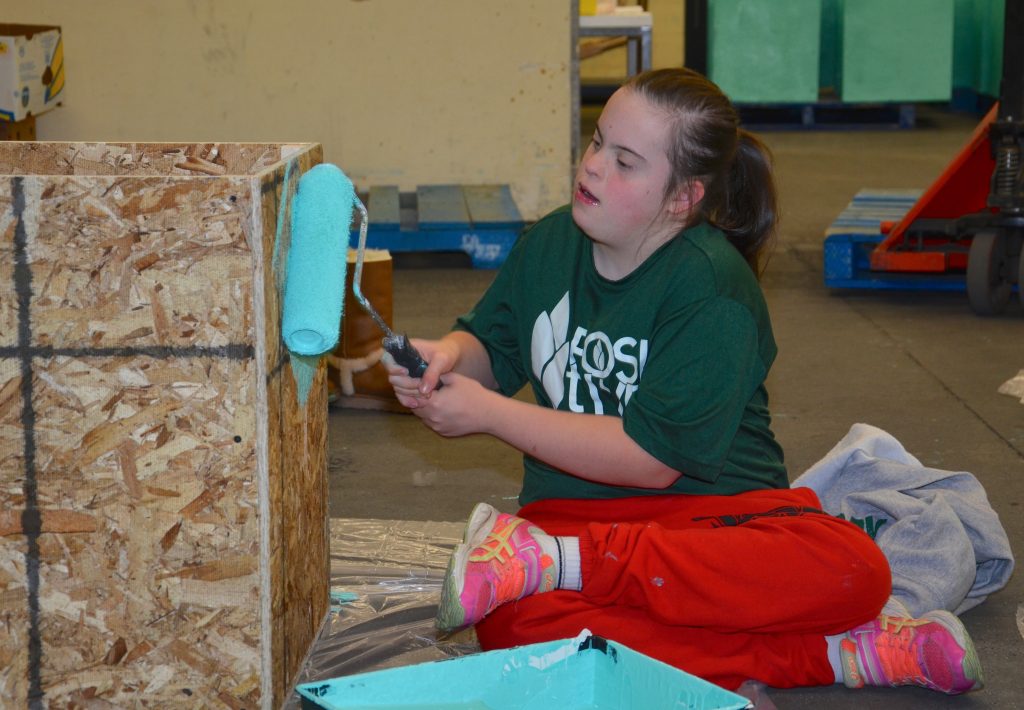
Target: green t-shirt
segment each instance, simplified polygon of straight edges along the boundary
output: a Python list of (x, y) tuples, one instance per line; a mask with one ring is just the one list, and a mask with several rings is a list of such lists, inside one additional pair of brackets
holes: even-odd
[(519, 238), (492, 285), (471, 312), (458, 319), (455, 327), (471, 332), (486, 346), (501, 393), (513, 395), (529, 380), (537, 403), (560, 410), (622, 417), (625, 432), (645, 450), (683, 475), (666, 490), (603, 485), (567, 474), (526, 455), (521, 504), (549, 498), (603, 498), (663, 494), (734, 494), (745, 490), (788, 487), (782, 452), (771, 430), (764, 382), (777, 351), (763, 294), (750, 267), (720, 231), (704, 223), (687, 230), (658, 249), (635, 271), (617, 282), (603, 278), (593, 266), (592, 243), (573, 222), (569, 208), (562, 207), (545, 217)]

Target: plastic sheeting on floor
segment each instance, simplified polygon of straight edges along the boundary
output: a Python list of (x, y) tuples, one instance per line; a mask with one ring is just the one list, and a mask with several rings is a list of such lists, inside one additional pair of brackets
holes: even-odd
[[(298, 684), (374, 670), (456, 657), (481, 651), (475, 635), (470, 628), (449, 637), (439, 637), (434, 622), (444, 574), (451, 552), (460, 541), (465, 523), (356, 519), (331, 519), (330, 524), (331, 571), (331, 612), (297, 679)], [(291, 709), (300, 707), (299, 695), (292, 693), (285, 707)]]
[[(458, 657), (482, 651), (472, 628), (447, 636), (439, 636), (434, 624), (443, 578), (452, 550), (460, 543), (465, 523), (368, 519), (330, 519), (331, 576), (332, 610), (297, 679), (296, 685), (369, 671)], [(749, 680), (737, 692), (751, 700), (755, 710), (776, 710), (763, 685)], [(284, 705), (284, 710), (299, 710), (302, 698), (293, 691)]]

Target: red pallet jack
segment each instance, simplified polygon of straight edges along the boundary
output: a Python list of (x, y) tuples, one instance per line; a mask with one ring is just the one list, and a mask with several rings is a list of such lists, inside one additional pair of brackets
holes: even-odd
[(979, 316), (1003, 312), (1015, 288), (1024, 304), (1024, 186), (1020, 154), (1024, 151), (1024, 43), (1018, 40), (1024, 33), (1024, 0), (1006, 0), (1005, 13), (1003, 63), (999, 101), (978, 125), (968, 143), (898, 223), (882, 223), (882, 233), (887, 235), (870, 254), (871, 271), (935, 274), (966, 270), (966, 289), (970, 305)]

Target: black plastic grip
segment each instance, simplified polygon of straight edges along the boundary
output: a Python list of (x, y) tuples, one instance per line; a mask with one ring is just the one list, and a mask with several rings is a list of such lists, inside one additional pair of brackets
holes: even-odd
[[(418, 378), (422, 376), (428, 366), (420, 354), (410, 342), (405, 334), (390, 336), (386, 336), (382, 341), (383, 347), (391, 356), (397, 365), (406, 368), (410, 376)], [(440, 389), (442, 385), (439, 380), (436, 389)]]

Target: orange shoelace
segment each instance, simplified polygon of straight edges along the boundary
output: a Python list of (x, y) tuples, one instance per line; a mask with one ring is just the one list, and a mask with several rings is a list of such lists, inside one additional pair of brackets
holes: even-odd
[(904, 684), (909, 682), (924, 683), (924, 674), (913, 646), (917, 636), (917, 627), (930, 623), (928, 620), (912, 619), (884, 616), (880, 616), (880, 633), (876, 634), (873, 640), (880, 665), (889, 682), (893, 684)]
[(495, 527), (481, 544), (475, 548), (468, 558), (469, 562), (487, 562), (494, 559), (503, 564), (516, 555), (517, 550), (510, 539), (515, 530), (525, 520), (513, 518), (511, 522), (499, 520)]

